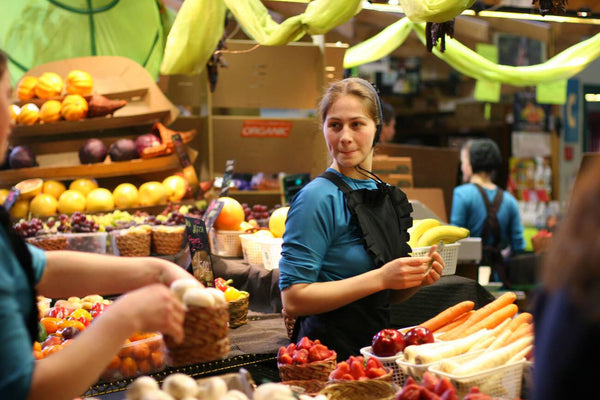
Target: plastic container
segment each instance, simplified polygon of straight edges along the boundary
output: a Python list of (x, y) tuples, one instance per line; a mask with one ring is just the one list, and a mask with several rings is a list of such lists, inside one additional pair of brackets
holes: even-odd
[(278, 268), (279, 262), (281, 255), (283, 239), (279, 238), (268, 238), (260, 241), (261, 247), (261, 251), (263, 264), (265, 269), (269, 270), (273, 270), (274, 268)]
[(145, 338), (124, 344), (118, 353), (113, 359), (101, 376), (100, 381), (112, 381), (144, 375), (161, 371), (166, 368), (166, 348), (161, 334), (157, 333), (144, 334)]
[[(510, 399), (520, 397), (525, 359), (519, 361), (464, 376), (459, 376), (440, 370), (441, 363), (438, 362), (429, 367), (429, 371), (441, 377), (447, 377), (457, 390), (457, 397), (462, 398), (467, 394), (472, 387), (477, 386), (481, 392), (493, 397), (505, 398)], [(458, 364), (468, 361), (481, 354), (479, 351), (475, 353), (468, 353), (451, 359)]]
[(403, 386), (405, 382), (407, 376), (402, 370), (396, 361), (402, 358), (403, 356), (402, 352), (398, 353), (397, 355), (385, 357), (376, 356), (373, 352), (371, 346), (360, 348), (360, 352), (366, 360), (372, 357), (377, 359), (388, 369), (392, 371), (392, 382), (399, 386)]
[[(450, 244), (445, 244), (443, 249), (440, 254), (444, 260), (446, 265), (442, 272), (442, 276), (450, 275), (454, 275), (456, 271), (459, 250), (461, 243), (452, 243)], [(426, 256), (429, 252), (430, 246), (426, 247), (418, 247), (412, 249), (412, 256)]]
[(245, 233), (242, 231), (228, 231), (211, 229), (209, 232), (209, 240), (212, 253), (219, 256), (225, 257), (238, 258), (243, 257), (240, 235)]
[(107, 246), (107, 232), (93, 232), (89, 233), (68, 233), (60, 234), (65, 236), (67, 240), (67, 250), (69, 250), (105, 254)]
[(263, 262), (261, 250), (261, 244), (260, 240), (264, 239), (264, 237), (260, 237), (253, 234), (243, 234), (239, 235), (241, 243), (243, 256), (244, 261), (253, 266), (262, 266)]

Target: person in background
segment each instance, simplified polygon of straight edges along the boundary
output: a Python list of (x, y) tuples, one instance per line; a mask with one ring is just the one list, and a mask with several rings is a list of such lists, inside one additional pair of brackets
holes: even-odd
[[(334, 181), (322, 176), (308, 183), (292, 200), (287, 217), (279, 268), (283, 307), (289, 316), (296, 319), (293, 341), (305, 336), (313, 340), (317, 339), (338, 353), (338, 361), (353, 355), (358, 355), (361, 347), (370, 345), (374, 334), (390, 325), (389, 303), (399, 302), (415, 293), (419, 287), (439, 281), (445, 263), (438, 253), (433, 254), (433, 268), (429, 271), (428, 266), (431, 256), (408, 258), (408, 249), (402, 256), (377, 266), (363, 244), (361, 234), (362, 227), (353, 216), (346, 196)], [(370, 83), (359, 78), (348, 78), (331, 85), (320, 102), (319, 108), (323, 132), (332, 161), (327, 171), (354, 191), (378, 189), (378, 182), (371, 177), (373, 150), (378, 140), (378, 127), (381, 123), (378, 95)], [(385, 218), (396, 218), (394, 208)], [(396, 247), (403, 248), (407, 243), (397, 243)], [(382, 234), (393, 235), (393, 231)]]
[(525, 243), (519, 207), (514, 196), (498, 187), (494, 182), (495, 175), (502, 164), (502, 158), (499, 148), (493, 140), (487, 138), (468, 140), (461, 150), (461, 169), (464, 183), (454, 189), (452, 202), (450, 224), (470, 229), (470, 236), (482, 238), (483, 254), (481, 265), (491, 265), (495, 272), (495, 280), (500, 279), (507, 284), (507, 278), (503, 266), (506, 258), (524, 251)]
[(600, 269), (597, 264), (600, 257), (600, 210), (597, 203), (600, 199), (600, 181), (597, 177), (600, 172), (600, 164), (578, 176), (566, 215), (556, 227), (551, 244), (543, 255), (541, 271), (541, 289), (533, 304), (535, 339), (534, 351), (533, 400), (574, 399), (592, 399), (599, 395), (594, 381), (600, 376), (600, 365), (597, 361), (600, 356), (598, 341), (600, 334)]
[(382, 100), (381, 105), (383, 119), (380, 140), (382, 144), (394, 142), (395, 133), (396, 117), (394, 107), (390, 104)]
[[(132, 258), (68, 251), (44, 251), (25, 243), (12, 227), (7, 211), (0, 205), (0, 351), (0, 398), (15, 400), (50, 400), (71, 399), (84, 393), (97, 380), (129, 336), (136, 332), (150, 332), (159, 331), (181, 342), (183, 337), (184, 306), (169, 289), (171, 282), (179, 278), (194, 278), (176, 264), (157, 258)], [(36, 293), (51, 298), (63, 298), (93, 294), (103, 295), (125, 293), (109, 306), (106, 311), (62, 349), (40, 360), (34, 360), (32, 345), (38, 338), (38, 314)], [(11, 91), (6, 55), (0, 51), (0, 155), (5, 155), (12, 126), (9, 110)]]

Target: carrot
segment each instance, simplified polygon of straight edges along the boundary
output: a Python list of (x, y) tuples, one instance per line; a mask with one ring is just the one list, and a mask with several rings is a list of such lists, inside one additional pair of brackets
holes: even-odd
[(530, 313), (526, 312), (522, 312), (515, 316), (509, 326), (509, 329), (514, 332), (518, 327), (520, 324), (525, 323), (531, 323), (533, 320), (533, 315)]
[(516, 331), (511, 334), (506, 341), (505, 344), (509, 344), (521, 338), (529, 336), (533, 337), (533, 324), (531, 323), (524, 323), (519, 326)]
[(451, 322), (455, 319), (463, 314), (472, 310), (474, 306), (474, 302), (467, 300), (454, 305), (446, 309), (430, 319), (420, 324), (420, 326), (427, 328), (432, 332), (447, 324)]
[(516, 294), (512, 292), (507, 292), (473, 313), (464, 323), (449, 331), (440, 336), (440, 339), (447, 340), (451, 340), (465, 336), (464, 333), (468, 328), (482, 320), (494, 312), (499, 310), (505, 306), (513, 303), (516, 299)]
[(465, 322), (465, 321), (476, 311), (472, 310), (470, 311), (465, 313), (460, 316), (451, 322), (445, 325), (434, 331), (434, 333), (438, 334), (441, 333), (446, 332)]
[(465, 336), (469, 335), (482, 329), (493, 329), (499, 325), (508, 318), (512, 318), (518, 311), (518, 307), (514, 304), (509, 304), (490, 314), (486, 317), (480, 321), (472, 325), (461, 333)]

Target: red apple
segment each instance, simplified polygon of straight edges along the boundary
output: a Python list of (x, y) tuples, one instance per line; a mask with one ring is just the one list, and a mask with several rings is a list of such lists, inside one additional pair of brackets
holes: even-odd
[(406, 346), (404, 336), (397, 329), (384, 329), (375, 334), (372, 340), (372, 348), (374, 355), (382, 357), (392, 356), (404, 350), (405, 346)]
[(434, 342), (434, 338), (432, 332), (428, 328), (420, 326), (416, 326), (407, 332), (404, 336), (405, 341), (407, 346), (410, 345), (417, 345)]

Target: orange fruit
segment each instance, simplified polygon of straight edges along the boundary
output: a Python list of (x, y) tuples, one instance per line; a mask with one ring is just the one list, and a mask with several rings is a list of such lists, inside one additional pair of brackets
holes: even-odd
[(239, 229), (241, 222), (245, 220), (245, 214), (242, 205), (235, 199), (228, 197), (220, 197), (218, 200), (223, 203), (223, 207), (220, 212), (214, 224), (215, 229), (220, 230), (233, 230), (237, 231)]
[(63, 192), (59, 197), (58, 204), (57, 208), (60, 213), (71, 214), (77, 211), (81, 212), (85, 210), (86, 206), (86, 198), (81, 192), (74, 190), (69, 189)]
[(52, 196), (57, 199), (59, 199), (61, 194), (66, 190), (66, 188), (64, 184), (58, 181), (54, 180), (47, 180), (43, 183), (41, 192)]
[(136, 375), (137, 369), (137, 364), (133, 358), (130, 357), (126, 357), (122, 359), (119, 369), (123, 377), (132, 377)]
[(289, 207), (280, 207), (273, 211), (269, 219), (269, 230), (273, 233), (274, 237), (279, 238), (283, 236), (285, 229), (285, 223), (288, 211), (289, 211)]
[(112, 194), (108, 189), (104, 188), (96, 188), (89, 192), (86, 198), (86, 210), (91, 212), (104, 211), (108, 211), (113, 210), (115, 205), (114, 200)]
[(95, 180), (86, 178), (78, 178), (71, 182), (68, 189), (80, 191), (85, 197), (94, 189), (98, 188), (98, 184)]
[(118, 208), (126, 208), (135, 207), (139, 205), (139, 195), (138, 190), (134, 184), (128, 183), (121, 183), (114, 189), (112, 194), (114, 199), (115, 206)]
[(30, 199), (34, 197), (38, 194), (42, 192), (43, 180), (39, 178), (35, 178), (33, 179), (29, 179), (19, 182), (15, 186), (20, 192), (19, 199)]
[(14, 104), (13, 103), (10, 107), (9, 112), (10, 110), (10, 116), (13, 123), (17, 123), (17, 119), (21, 109), (20, 107)]
[(165, 204), (167, 201), (166, 191), (164, 186), (161, 182), (155, 181), (144, 182), (138, 189), (139, 197), (139, 202), (141, 206), (148, 206), (160, 204)]
[(0, 189), (0, 205), (3, 204), (10, 191), (8, 190), (10, 189)]
[(186, 193), (188, 184), (185, 178), (179, 175), (171, 175), (164, 179), (162, 183), (165, 188), (166, 193), (168, 201), (174, 202), (178, 202), (183, 198)]
[(29, 211), (29, 207), (30, 201), (28, 200), (24, 200), (20, 199), (15, 202), (11, 208), (9, 213), (12, 218), (15, 219), (27, 218)]
[(31, 201), (30, 206), (30, 210), (33, 216), (38, 217), (47, 217), (56, 214), (58, 202), (54, 197), (48, 194), (40, 193), (34, 197)]

